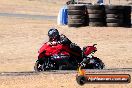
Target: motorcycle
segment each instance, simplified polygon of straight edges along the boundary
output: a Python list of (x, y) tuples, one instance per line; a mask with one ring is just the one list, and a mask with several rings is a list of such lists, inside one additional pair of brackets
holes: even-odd
[(38, 72), (52, 70), (75, 70), (80, 66), (81, 66), (87, 69), (103, 69), (104, 67), (104, 63), (98, 58), (93, 56), (93, 55), (97, 50), (98, 49), (94, 46), (97, 44), (95, 44), (92, 46), (87, 46), (83, 48), (84, 49), (80, 51), (82, 52), (78, 52), (74, 50), (73, 50), (67, 45), (60, 44), (52, 45), (48, 45), (46, 42), (40, 49), (38, 53), (39, 53), (38, 58), (38, 59), (35, 64), (34, 69), (34, 70)]

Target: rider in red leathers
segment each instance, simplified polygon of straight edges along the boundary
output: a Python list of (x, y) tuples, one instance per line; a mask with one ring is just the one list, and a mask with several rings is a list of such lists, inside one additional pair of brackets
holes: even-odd
[(49, 39), (48, 43), (46, 44), (53, 45), (59, 44), (68, 45), (72, 52), (77, 52), (78, 55), (77, 54), (77, 59), (78, 57), (80, 58), (82, 57), (79, 57), (80, 56), (82, 55), (82, 51), (81, 48), (74, 43), (71, 42), (66, 36), (62, 34), (60, 35), (58, 30), (54, 28), (50, 28), (52, 29), (49, 29), (48, 33)]
[(49, 30), (48, 33), (49, 39), (48, 44), (53, 45), (57, 44), (61, 44), (70, 45), (72, 42), (64, 35), (63, 34), (59, 35), (59, 33), (57, 29), (53, 28)]
[(36, 71), (50, 70), (55, 69), (61, 69), (59, 70), (68, 69), (77, 69), (78, 66), (81, 66), (85, 68), (102, 69), (103, 69), (104, 65), (100, 59), (96, 57), (93, 56), (93, 53), (98, 50), (95, 48), (95, 44), (92, 46), (86, 46), (82, 51), (81, 48), (74, 43), (71, 42), (66, 36), (62, 34), (60, 35), (57, 29), (53, 28), (52, 28), (48, 30), (49, 41), (45, 43), (44, 44), (41, 48), (40, 47), (38, 54), (39, 52), (38, 59), (35, 64), (35, 67), (34, 67)]

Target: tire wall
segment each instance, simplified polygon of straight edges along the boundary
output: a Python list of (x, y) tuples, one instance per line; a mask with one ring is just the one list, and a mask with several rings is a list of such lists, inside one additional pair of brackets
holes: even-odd
[(88, 12), (87, 16), (88, 20), (87, 18), (88, 22), (88, 25), (91, 26), (106, 26), (105, 17), (105, 9), (104, 5), (89, 5), (85, 6), (87, 7), (87, 14)]
[(108, 6), (105, 6), (106, 19), (106, 23), (108, 27), (131, 27), (131, 6), (127, 6), (115, 5), (111, 6), (107, 5)]
[(81, 5), (77, 4), (77, 5), (72, 4), (68, 6), (68, 26), (71, 27), (79, 27), (86, 26), (86, 20), (87, 22), (86, 16), (87, 12), (86, 14), (86, 9), (85, 5)]
[(99, 5), (83, 4), (71, 4), (69, 5), (68, 6), (68, 26), (71, 27), (75, 27), (90, 26), (94, 26), (98, 27), (96, 26), (105, 27), (103, 26), (110, 27), (131, 27), (131, 8), (132, 10), (131, 6), (115, 5)]

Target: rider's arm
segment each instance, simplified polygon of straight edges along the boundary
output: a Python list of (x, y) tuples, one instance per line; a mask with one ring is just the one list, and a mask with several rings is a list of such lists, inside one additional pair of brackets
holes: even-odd
[(61, 36), (60, 34), (60, 39), (59, 43), (64, 44), (71, 44), (71, 42), (66, 36), (62, 34)]

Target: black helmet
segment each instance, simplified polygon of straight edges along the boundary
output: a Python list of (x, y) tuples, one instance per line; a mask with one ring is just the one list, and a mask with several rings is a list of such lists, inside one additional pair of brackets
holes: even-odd
[(48, 32), (49, 39), (50, 38), (55, 38), (55, 39), (59, 37), (59, 33), (57, 29), (53, 28), (51, 28)]

